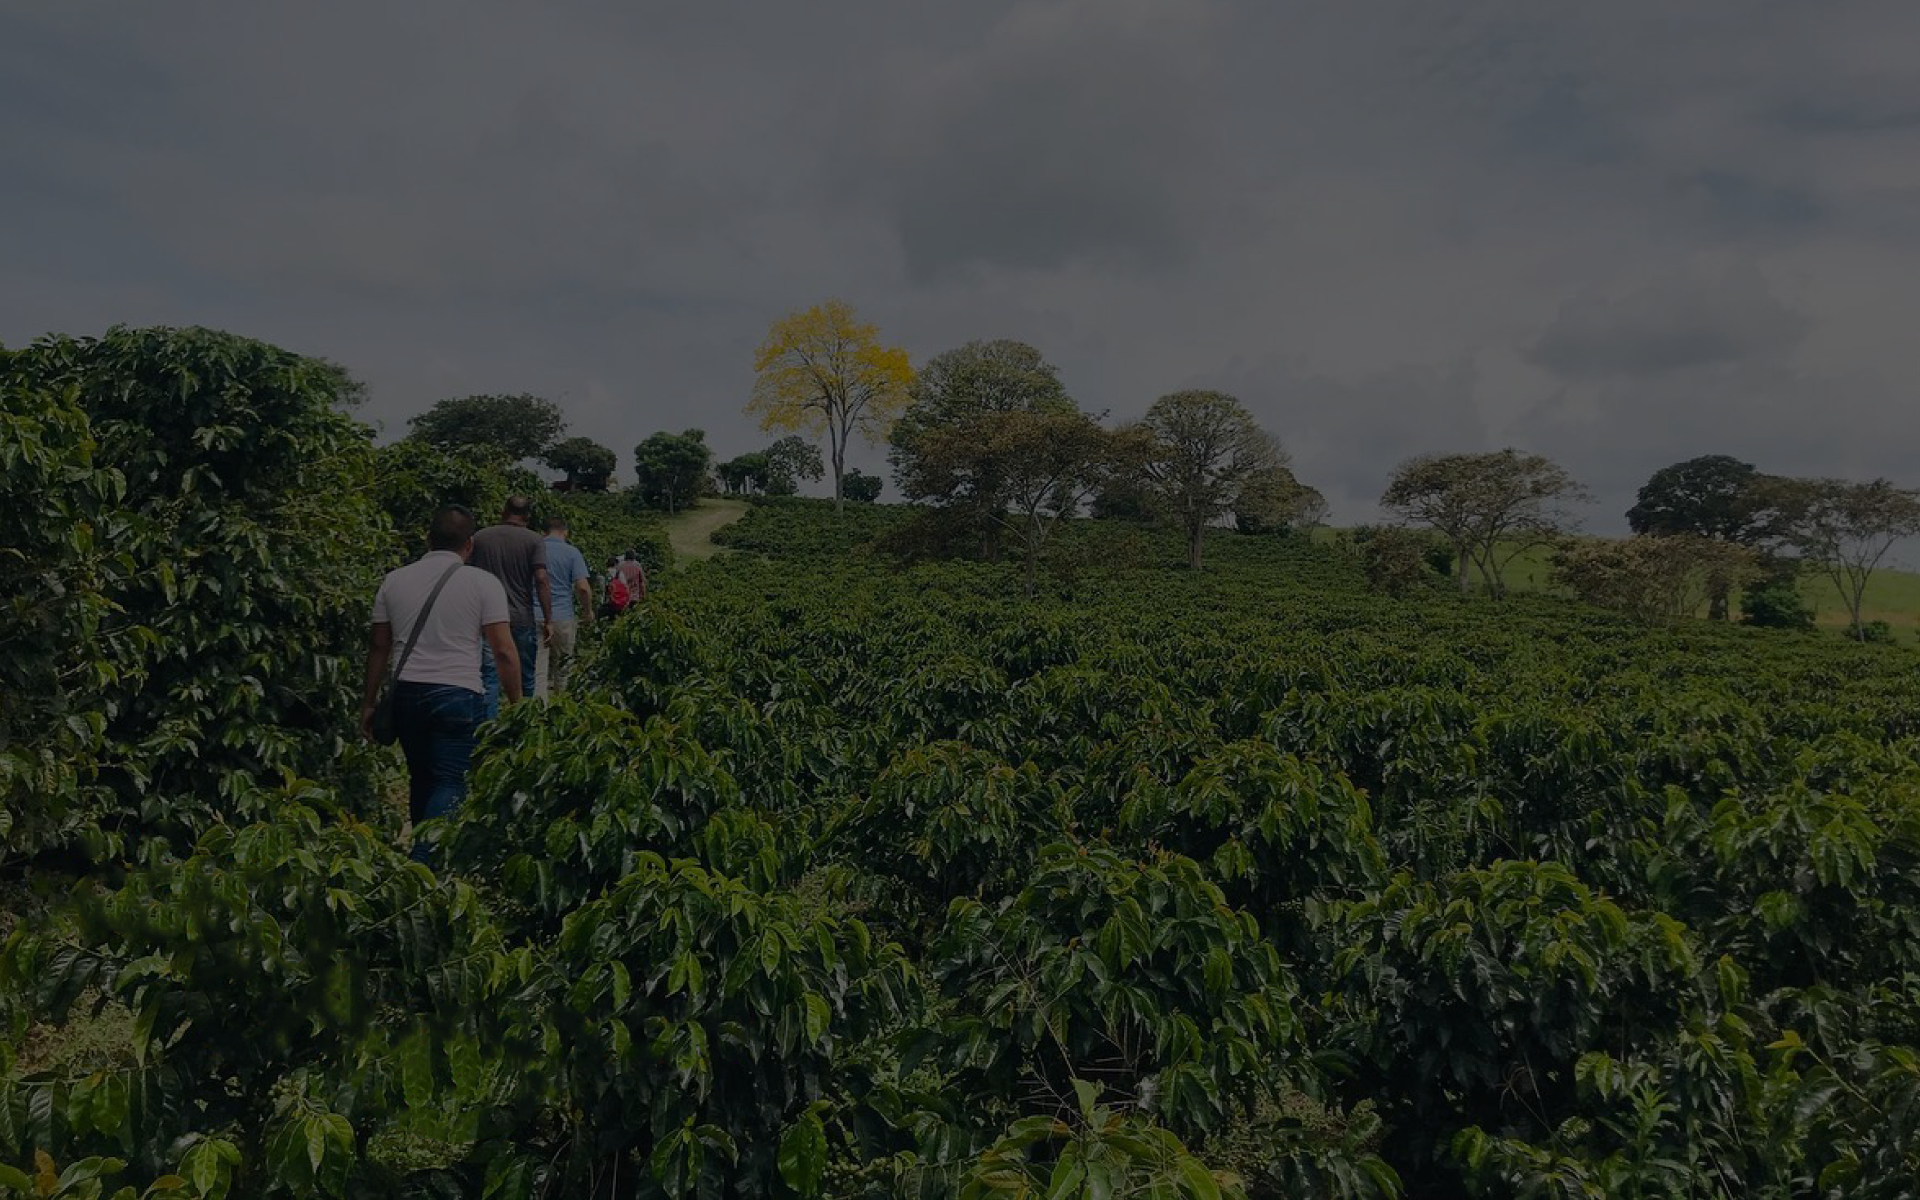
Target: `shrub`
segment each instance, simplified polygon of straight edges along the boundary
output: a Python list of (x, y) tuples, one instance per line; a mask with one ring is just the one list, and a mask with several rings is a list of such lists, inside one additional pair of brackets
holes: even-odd
[(341, 783), (343, 800), (364, 812), (373, 806), (365, 756), (353, 752), (367, 609), (379, 577), (383, 522), (372, 501), (373, 457), (367, 431), (335, 408), (342, 375), (336, 367), (261, 343), (204, 329), (113, 329), (100, 338), (48, 337), (0, 362), (6, 395), (79, 396), (99, 461), (115, 463), (126, 490), (104, 503), (91, 533), (116, 559), (98, 594), (107, 607), (93, 640), (65, 651), (73, 715), (99, 723), (99, 761), (117, 836), (169, 835), (187, 842), (217, 820), (257, 816), (258, 781), (291, 776)]
[(1741, 593), (1741, 622), (1755, 627), (1809, 630), (1815, 626), (1815, 612), (1802, 593), (1799, 585), (1800, 565), (1796, 560), (1774, 559), (1762, 565), (1761, 572)]
[[(1359, 552), (1367, 579), (1374, 589), (1392, 594), (1401, 594), (1432, 583), (1434, 576), (1436, 539), (1420, 532), (1396, 527), (1359, 527), (1352, 531), (1353, 543)], [(1441, 545), (1439, 551), (1451, 565), (1451, 554)]]

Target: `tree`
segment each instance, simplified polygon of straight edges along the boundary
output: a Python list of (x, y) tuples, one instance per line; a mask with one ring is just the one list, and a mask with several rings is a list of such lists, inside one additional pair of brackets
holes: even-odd
[(759, 418), (762, 429), (825, 435), (829, 445), (836, 511), (844, 499), (845, 458), (848, 441), (856, 433), (877, 442), (904, 408), (913, 374), (906, 351), (880, 345), (876, 326), (858, 322), (850, 305), (838, 299), (791, 313), (775, 322), (754, 356), (755, 384), (745, 411)]
[(971, 342), (933, 357), (914, 378), (911, 403), (893, 429), (889, 457), (897, 487), (908, 501), (930, 501), (945, 509), (953, 530), (972, 528), (979, 538), (983, 557), (997, 559), (1004, 526), (1001, 519), (1009, 502), (1004, 465), (985, 450), (990, 439), (959, 454), (954, 430), (987, 429), (993, 416), (1025, 412), (1079, 413), (1079, 408), (1067, 395), (1054, 368), (1030, 344), (1001, 339)]
[[(924, 490), (943, 480), (941, 490), (925, 490), (917, 498), (979, 511), (994, 527), (1015, 539), (1022, 547), (1027, 591), (1032, 594), (1042, 553), (1059, 520), (1074, 515), (1105, 482), (1140, 459), (1138, 434), (1113, 434), (1073, 407), (983, 412), (957, 422), (928, 428), (915, 443), (913, 477)], [(982, 478), (992, 478), (995, 493), (988, 508), (976, 489)]]
[(635, 447), (635, 489), (647, 506), (666, 509), (670, 513), (695, 503), (703, 491), (710, 467), (712, 455), (701, 429), (690, 429), (678, 434), (663, 431), (653, 434)]
[(794, 495), (801, 480), (819, 481), (824, 475), (825, 469), (818, 447), (797, 436), (788, 436), (778, 440), (761, 453), (765, 461), (761, 487), (769, 495)]
[(1492, 595), (1504, 596), (1504, 566), (1522, 550), (1550, 541), (1574, 528), (1564, 505), (1586, 498), (1585, 490), (1557, 464), (1541, 455), (1522, 454), (1509, 448), (1497, 452), (1421, 456), (1408, 460), (1395, 470), (1381, 499), (1382, 506), (1404, 518), (1430, 526), (1449, 538), (1456, 556), (1458, 587), (1463, 594), (1469, 587), (1469, 566), (1477, 567)]
[(568, 491), (606, 491), (618, 458), (612, 449), (583, 436), (575, 436), (556, 443), (543, 456), (548, 467), (565, 472)]
[(1757, 555), (1753, 550), (1728, 541), (1690, 533), (1677, 533), (1665, 536), (1643, 535), (1625, 539), (1605, 539), (1565, 548), (1555, 557), (1554, 572), (1557, 581), (1591, 604), (1620, 610), (1649, 623), (1671, 623), (1694, 616), (1703, 601), (1726, 596), (1733, 588), (1756, 574)]
[[(1634, 533), (1662, 536), (1689, 535), (1746, 546), (1757, 546), (1769, 533), (1766, 507), (1759, 500), (1763, 478), (1753, 465), (1723, 454), (1698, 457), (1660, 469), (1639, 490), (1635, 505), (1625, 514)], [(1725, 620), (1728, 612), (1728, 590), (1722, 589), (1710, 594), (1709, 619)]]
[(1764, 487), (1762, 498), (1772, 512), (1777, 537), (1821, 571), (1834, 585), (1849, 610), (1854, 637), (1866, 640), (1862, 612), (1867, 581), (1897, 541), (1920, 533), (1920, 492), (1899, 488), (1884, 478), (1865, 483), (1842, 480), (1773, 478)]
[(1329, 507), (1322, 493), (1298, 480), (1288, 468), (1280, 467), (1257, 476), (1244, 488), (1234, 514), (1236, 527), (1243, 533), (1256, 534), (1314, 528), (1325, 523), (1329, 514)]
[(931, 358), (916, 375), (910, 389), (911, 402), (892, 429), (889, 459), (894, 468), (896, 484), (909, 495), (919, 440), (929, 433), (983, 414), (1046, 409), (1076, 410), (1058, 377), (1058, 370), (1028, 344), (1008, 339), (975, 340)]
[(877, 501), (884, 487), (884, 480), (879, 476), (866, 474), (855, 468), (847, 472), (843, 480), (844, 497), (857, 503), (872, 503)]
[(1157, 508), (1177, 523), (1187, 534), (1190, 566), (1197, 570), (1202, 566), (1202, 537), (1205, 527), (1243, 507), (1265, 507), (1280, 490), (1278, 473), (1285, 471), (1286, 453), (1276, 438), (1260, 428), (1238, 399), (1218, 391), (1190, 390), (1165, 395), (1150, 407), (1140, 427), (1148, 444), (1141, 466)]
[(730, 495), (749, 495), (765, 488), (768, 469), (767, 455), (763, 452), (752, 452), (740, 455), (717, 466), (715, 472), (725, 492)]
[(558, 406), (551, 401), (527, 394), (511, 395), (479, 395), (442, 400), (409, 420), (410, 436), (446, 451), (469, 446), (490, 447), (510, 464), (526, 459), (542, 459), (565, 430), (566, 422)]

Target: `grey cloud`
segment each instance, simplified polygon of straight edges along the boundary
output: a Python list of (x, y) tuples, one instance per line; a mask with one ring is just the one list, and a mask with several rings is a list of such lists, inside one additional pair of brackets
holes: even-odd
[[(1130, 418), (1160, 393), (1191, 384), (1235, 390), (1293, 445), (1303, 476), (1329, 492), (1342, 518), (1364, 518), (1388, 470), (1407, 453), (1518, 443), (1581, 461), (1593, 480), (1632, 480), (1733, 420), (1780, 471), (1847, 462), (1845, 438), (1903, 428), (1909, 400), (1871, 381), (1920, 376), (1920, 353), (1901, 314), (1920, 310), (1920, 128), (1909, 124), (1920, 9), (1908, 0), (1862, 0), (1839, 9), (1715, 0), (1576, 6), (1509, 0), (1243, 4), (1227, 0), (993, 0), (947, 5), (518, 5), (496, 0), (241, 7), (185, 0), (99, 17), (85, 5), (22, 7), (0, 40), (1, 341), (131, 323), (210, 323), (341, 360), (373, 386), (367, 414), (393, 429), (440, 395), (529, 390), (562, 398), (577, 430), (626, 451), (653, 429), (701, 426), (728, 456), (768, 440), (741, 415), (753, 345), (781, 312), (840, 294), (920, 359), (973, 337), (1017, 336), (1042, 347), (1087, 404)], [(1805, 430), (1796, 404), (1846, 423)]]
[(1569, 299), (1525, 354), (1531, 362), (1567, 380), (1635, 378), (1786, 355), (1809, 333), (1809, 318), (1777, 299), (1759, 274), (1746, 269), (1713, 276), (1675, 276), (1648, 283), (1615, 298), (1588, 292)]
[(1210, 89), (1195, 45), (1207, 36), (1206, 5), (1160, 0), (1113, 4), (1088, 0), (1050, 0), (1012, 11), (987, 35), (984, 46), (934, 65), (907, 84), (886, 125), (880, 155), (888, 170), (871, 180), (890, 210), (908, 269), (915, 278), (934, 281), (976, 265), (1047, 271), (1088, 257), (1125, 267), (1161, 265), (1182, 255), (1206, 206), (1194, 201), (1215, 186), (1213, 146), (1206, 119)]
[(1510, 434), (1559, 459), (1596, 491), (1595, 529), (1617, 532), (1636, 489), (1659, 467), (1704, 454), (1728, 454), (1782, 474), (1861, 478), (1888, 477), (1915, 483), (1908, 449), (1920, 435), (1920, 415), (1898, 384), (1874, 372), (1861, 370), (1810, 371), (1774, 364), (1750, 363), (1719, 372), (1606, 382), (1595, 386), (1564, 389), (1547, 398), (1512, 427)]

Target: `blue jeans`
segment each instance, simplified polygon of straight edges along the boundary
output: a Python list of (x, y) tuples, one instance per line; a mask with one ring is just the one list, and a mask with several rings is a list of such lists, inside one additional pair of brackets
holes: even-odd
[[(458, 807), (466, 794), (466, 779), (477, 730), (484, 718), (482, 695), (453, 685), (402, 682), (396, 685), (394, 696), (395, 730), (409, 769), (409, 814), (416, 827), (423, 821), (448, 816)], [(430, 850), (416, 835), (411, 854), (415, 861), (430, 862)]]
[[(537, 626), (510, 626), (510, 633), (519, 658), (523, 698), (531, 698), (534, 694), (536, 683), (536, 664), (540, 641), (540, 632)], [(502, 689), (491, 648), (483, 640), (482, 647), (482, 675), (486, 719), (491, 719), (499, 714)]]

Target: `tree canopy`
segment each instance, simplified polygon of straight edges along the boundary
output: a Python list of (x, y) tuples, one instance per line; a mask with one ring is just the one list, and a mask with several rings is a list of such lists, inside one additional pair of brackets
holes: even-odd
[(1395, 470), (1381, 499), (1382, 506), (1406, 519), (1430, 526), (1449, 538), (1456, 555), (1459, 590), (1469, 590), (1469, 565), (1477, 566), (1491, 594), (1504, 595), (1504, 567), (1515, 555), (1574, 528), (1567, 504), (1585, 499), (1585, 490), (1551, 459), (1506, 448), (1497, 452), (1421, 456), (1408, 460)]
[(1855, 637), (1864, 640), (1863, 608), (1867, 581), (1900, 539), (1920, 535), (1920, 492), (1897, 487), (1884, 478), (1863, 483), (1845, 480), (1773, 478), (1764, 486), (1763, 501), (1771, 510), (1777, 537), (1822, 572), (1832, 582), (1849, 611)]
[(1217, 391), (1187, 390), (1160, 397), (1150, 408), (1138, 429), (1148, 442), (1142, 455), (1143, 471), (1157, 508), (1186, 532), (1190, 566), (1197, 570), (1202, 566), (1202, 533), (1209, 525), (1245, 506), (1267, 506), (1281, 491), (1278, 473), (1285, 470), (1287, 456), (1278, 439), (1261, 428), (1237, 398)]
[[(1635, 505), (1625, 514), (1634, 533), (1664, 536), (1688, 535), (1746, 546), (1756, 546), (1770, 535), (1769, 510), (1762, 500), (1764, 478), (1753, 465), (1727, 455), (1704, 455), (1657, 470), (1639, 490)], [(1708, 616), (1720, 620), (1726, 619), (1731, 575), (1714, 573)]]
[(928, 433), (986, 413), (1049, 409), (1077, 409), (1060, 381), (1057, 368), (1030, 345), (1013, 339), (972, 340), (931, 358), (917, 371), (910, 389), (910, 402), (891, 431), (889, 459), (902, 492), (912, 495), (917, 442)]
[(647, 506), (674, 512), (694, 504), (704, 490), (712, 458), (703, 430), (691, 429), (679, 433), (656, 432), (635, 447), (635, 489)]
[(1756, 482), (1762, 477), (1753, 465), (1727, 455), (1707, 455), (1680, 462), (1656, 471), (1639, 490), (1635, 505), (1625, 514), (1634, 533), (1661, 535), (1688, 534), (1751, 545), (1765, 535), (1765, 509), (1757, 502)]
[(565, 431), (566, 420), (555, 402), (528, 394), (510, 395), (478, 395), (442, 400), (409, 420), (410, 436), (443, 450), (474, 446), (490, 448), (509, 464), (526, 459), (543, 459)]
[(565, 472), (568, 489), (574, 491), (606, 491), (617, 462), (617, 455), (612, 449), (583, 436), (575, 436), (556, 443), (544, 454), (544, 462), (553, 469)]
[(889, 456), (896, 485), (908, 501), (927, 501), (943, 507), (958, 527), (972, 526), (987, 557), (997, 557), (1003, 516), (1012, 498), (1008, 492), (1007, 466), (997, 451), (1026, 456), (1017, 442), (998, 435), (992, 418), (1017, 413), (1079, 414), (1079, 410), (1059, 381), (1057, 369), (1033, 347), (1015, 340), (972, 341), (931, 358), (913, 380), (911, 404), (893, 428)]
[[(1020, 543), (1028, 588), (1032, 593), (1040, 557), (1058, 521), (1073, 515), (1107, 481), (1138, 466), (1140, 437), (1110, 432), (1071, 405), (984, 412), (926, 429), (915, 442), (913, 479), (921, 490), (914, 498), (957, 509)], [(982, 479), (992, 480), (992, 495), (984, 498), (978, 490)]]
[(881, 345), (876, 325), (858, 321), (851, 305), (835, 298), (776, 320), (754, 356), (755, 384), (745, 411), (758, 418), (764, 430), (824, 435), (828, 441), (836, 507), (843, 500), (847, 444), (856, 432), (871, 441), (880, 441), (907, 404), (913, 373), (906, 351)]

